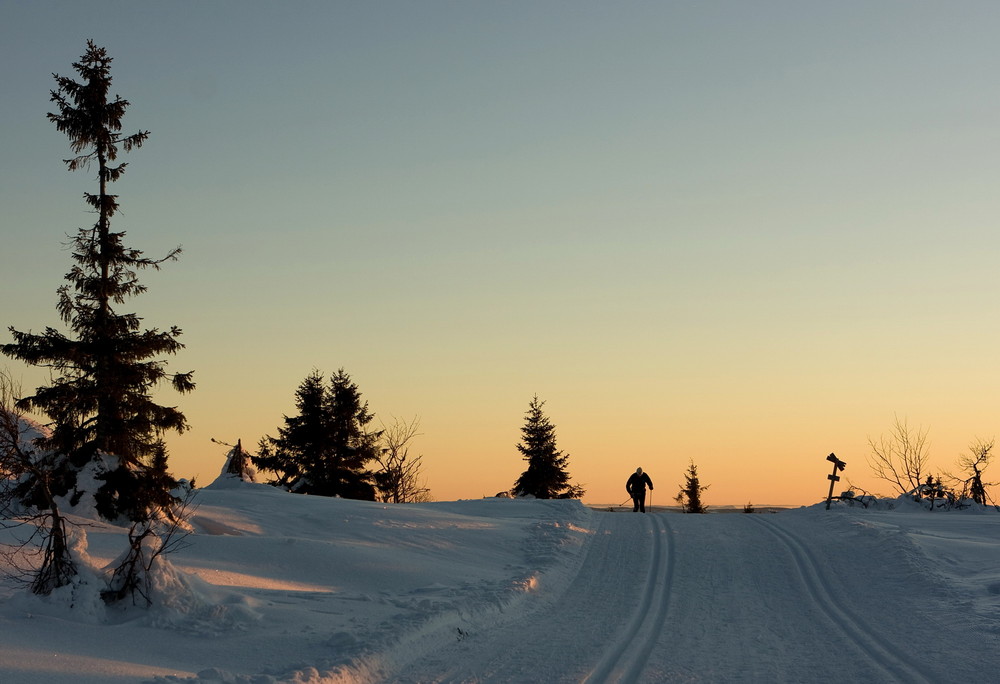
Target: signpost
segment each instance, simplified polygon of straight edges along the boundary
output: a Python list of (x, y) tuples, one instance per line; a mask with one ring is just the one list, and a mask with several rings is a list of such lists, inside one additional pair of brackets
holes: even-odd
[(843, 471), (846, 467), (846, 463), (837, 458), (834, 453), (828, 455), (826, 460), (827, 460), (833, 463), (833, 472), (827, 477), (830, 481), (830, 486), (826, 506), (826, 510), (830, 510), (835, 483), (841, 479), (837, 474), (838, 471)]

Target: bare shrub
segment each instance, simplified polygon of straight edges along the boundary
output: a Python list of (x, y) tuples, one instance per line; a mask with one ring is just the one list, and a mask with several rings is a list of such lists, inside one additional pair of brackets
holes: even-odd
[(983, 476), (992, 459), (992, 453), (995, 443), (993, 438), (987, 439), (977, 438), (969, 446), (969, 453), (959, 457), (958, 465), (967, 477), (954, 478), (961, 484), (961, 498), (968, 498), (981, 505), (988, 505), (991, 501), (986, 487), (993, 486), (997, 483), (984, 482)]
[(389, 503), (415, 503), (430, 501), (430, 490), (424, 484), (422, 473), (422, 455), (411, 457), (409, 451), (410, 442), (419, 435), (419, 419), (415, 417), (409, 421), (396, 418), (392, 425), (386, 426), (383, 422), (383, 429), (381, 433), (381, 447), (375, 460), (382, 469), (374, 474), (378, 500)]

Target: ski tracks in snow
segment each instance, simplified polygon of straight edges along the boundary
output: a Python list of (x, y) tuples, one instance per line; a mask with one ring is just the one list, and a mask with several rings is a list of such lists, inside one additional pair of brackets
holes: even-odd
[(424, 654), (402, 668), (389, 680), (400, 684), (461, 683), (592, 682), (636, 682), (656, 646), (666, 619), (674, 557), (667, 523), (663, 515), (616, 514), (595, 513), (588, 547), (574, 574), (562, 581), (542, 576), (536, 606), (497, 625), (463, 625), (463, 636), (451, 646)]
[(871, 625), (863, 618), (834, 597), (828, 588), (830, 584), (822, 565), (805, 544), (792, 533), (767, 516), (751, 516), (753, 520), (781, 542), (791, 555), (803, 585), (811, 601), (848, 640), (853, 643), (861, 654), (865, 655), (875, 669), (882, 671), (886, 677), (884, 681), (894, 681), (931, 684), (930, 680), (910, 662), (916, 662), (913, 655), (905, 653), (881, 635), (881, 630)]
[(674, 559), (668, 525), (664, 515), (649, 515), (644, 517), (649, 520), (652, 527), (652, 550), (648, 573), (637, 609), (627, 627), (604, 653), (599, 663), (583, 682), (590, 684), (599, 684), (605, 682), (616, 682), (629, 683), (637, 681), (644, 669), (661, 635), (668, 614)]
[[(910, 598), (886, 580), (849, 571), (841, 577), (828, 564), (835, 558), (824, 554), (850, 552), (822, 534), (824, 529), (812, 522), (764, 515), (683, 516), (594, 513), (586, 553), (567, 577), (540, 577), (537, 600), (494, 624), (464, 623), (457, 642), (417, 655), (387, 681), (410, 684), (446, 683), (453, 684), (517, 682), (641, 684), (667, 682), (737, 682), (818, 681), (826, 679), (930, 684), (923, 648), (909, 610), (874, 616), (861, 608), (877, 604), (903, 606)], [(870, 547), (885, 562), (892, 551)]]

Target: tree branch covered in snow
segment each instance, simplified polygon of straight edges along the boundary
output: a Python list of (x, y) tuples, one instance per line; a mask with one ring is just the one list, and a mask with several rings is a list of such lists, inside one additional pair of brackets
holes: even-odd
[[(0, 546), (0, 557), (4, 561), (3, 565), (13, 577), (29, 584), (33, 593), (46, 595), (55, 589), (70, 583), (77, 572), (68, 544), (67, 522), (61, 512), (50, 487), (52, 456), (36, 448), (35, 441), (43, 437), (42, 431), (33, 425), (15, 405), (21, 389), (6, 370), (0, 372), (0, 526), (12, 531), (14, 543)], [(34, 491), (44, 497), (46, 506), (42, 511), (22, 504), (23, 485), (26, 477), (34, 480)]]
[(118, 559), (106, 590), (101, 592), (102, 599), (111, 604), (131, 597), (133, 605), (144, 603), (147, 607), (154, 604), (153, 587), (158, 563), (162, 562), (161, 556), (177, 551), (185, 546), (185, 539), (189, 533), (185, 521), (190, 517), (188, 511), (194, 493), (190, 490), (187, 495), (171, 514), (160, 519), (135, 522), (131, 525), (128, 535), (129, 547)]

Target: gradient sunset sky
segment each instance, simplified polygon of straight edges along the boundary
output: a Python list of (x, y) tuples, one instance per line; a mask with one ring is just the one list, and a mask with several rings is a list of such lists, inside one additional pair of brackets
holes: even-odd
[[(198, 389), (187, 397), (164, 391), (159, 400), (183, 409), (193, 429), (169, 440), (173, 474), (207, 484), (220, 472), (225, 452), (212, 438), (253, 446), (293, 411), (294, 390), (309, 371), (347, 369), (380, 419), (419, 417), (422, 435), (415, 442), (434, 499), (476, 498), (509, 488), (525, 465), (515, 447), (530, 399), (539, 395), (588, 503), (620, 503), (628, 474), (641, 465), (656, 483), (653, 504), (669, 503), (691, 458), (699, 467), (709, 504), (810, 504), (825, 498), (830, 451), (848, 462), (845, 480), (889, 494), (865, 465), (869, 439), (888, 433), (896, 416), (928, 431), (933, 471), (951, 471), (971, 441), (1000, 433), (1000, 322), (996, 313), (1000, 287), (1000, 4), (993, 2), (690, 2), (0, 2), (0, 266), (5, 290), (0, 332), (59, 327), (54, 295), (71, 263), (66, 236), (93, 222), (81, 195), (96, 188), (93, 173), (65, 171), (69, 143), (46, 118), (53, 72), (68, 76), (90, 38), (113, 56), (114, 92), (131, 101), (124, 129), (152, 131), (115, 188), (124, 211), (112, 226), (151, 258), (181, 244), (181, 259), (141, 278), (150, 291), (128, 305), (151, 327), (181, 326), (186, 347), (169, 368), (194, 371)], [(0, 358), (29, 391), (46, 379), (40, 372)]]

